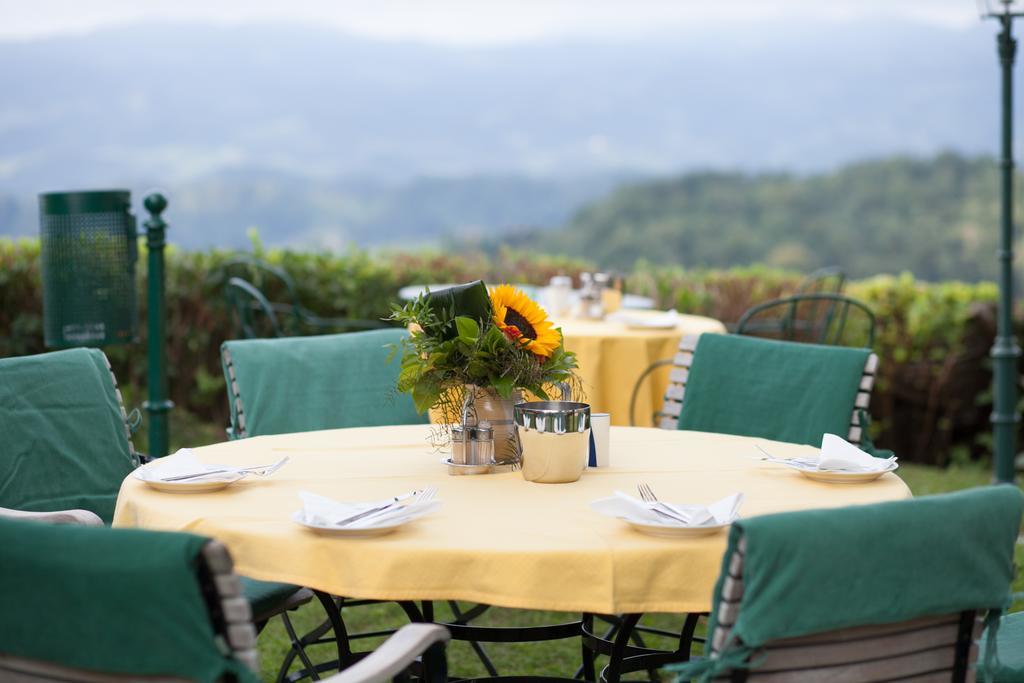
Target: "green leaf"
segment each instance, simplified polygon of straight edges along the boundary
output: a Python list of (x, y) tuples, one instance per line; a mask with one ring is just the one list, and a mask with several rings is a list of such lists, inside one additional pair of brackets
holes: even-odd
[(503, 398), (510, 398), (515, 387), (515, 381), (513, 377), (509, 376), (505, 376), (495, 379), (492, 383), (492, 385), (499, 395)]
[(455, 318), (455, 322), (459, 338), (468, 343), (475, 343), (480, 335), (480, 328), (478, 323), (471, 318), (460, 316)]
[(439, 385), (430, 381), (420, 381), (413, 386), (412, 397), (416, 410), (421, 413), (425, 413), (437, 403), (441, 393)]

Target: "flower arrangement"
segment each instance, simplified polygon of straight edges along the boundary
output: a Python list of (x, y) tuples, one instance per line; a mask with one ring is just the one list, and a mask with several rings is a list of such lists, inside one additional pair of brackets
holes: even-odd
[(405, 324), (412, 333), (401, 347), (401, 368), (397, 389), (411, 394), (417, 410), (424, 412), (432, 408), (440, 408), (446, 422), (455, 422), (461, 408), (466, 386), (491, 388), (503, 399), (510, 399), (518, 388), (546, 400), (553, 386), (567, 382), (574, 390), (579, 386), (573, 371), (577, 368), (575, 354), (565, 351), (560, 330), (555, 327), (541, 308), (521, 291), (507, 284), (488, 291), (482, 280), (436, 292), (429, 292), (402, 307), (394, 306), (391, 319)]

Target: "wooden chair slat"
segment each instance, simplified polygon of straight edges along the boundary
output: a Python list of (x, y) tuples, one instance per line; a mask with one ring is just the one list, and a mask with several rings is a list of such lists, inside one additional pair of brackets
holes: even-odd
[(204, 559), (211, 571), (215, 574), (230, 574), (233, 570), (233, 562), (225, 546), (218, 542), (213, 541), (203, 545), (202, 554)]
[(673, 359), (673, 364), (678, 367), (688, 368), (692, 365), (693, 353), (691, 352), (678, 352)]
[(249, 601), (243, 597), (239, 596), (237, 597), (229, 597), (221, 599), (221, 605), (225, 620), (229, 622), (244, 622), (252, 620), (252, 613)]
[(826, 634), (816, 634), (776, 641), (773, 646), (782, 647), (801, 646), (807, 644), (833, 644), (880, 637), (898, 636), (903, 633), (938, 627), (953, 626), (959, 624), (959, 614), (954, 614), (924, 617), (892, 624), (862, 626), (833, 631)]
[(928, 674), (940, 671), (951, 671), (955, 655), (955, 647), (948, 646), (906, 655), (886, 658), (870, 661), (826, 667), (796, 668), (771, 672), (761, 672), (759, 668), (751, 669), (746, 680), (750, 683), (781, 683), (796, 680), (826, 680), (830, 683), (865, 683), (875, 681), (884, 681)]
[(674, 417), (668, 416), (663, 416), (660, 421), (658, 426), (662, 429), (671, 430), (676, 430), (678, 427), (678, 419)]
[(865, 367), (865, 374), (872, 375), (876, 374), (879, 359), (876, 354), (872, 353), (869, 357)]
[(229, 643), (234, 650), (245, 650), (254, 649), (256, 644), (256, 635), (254, 627), (251, 623), (245, 624), (229, 623), (226, 628), (227, 639)]
[[(0, 653), (0, 681), (7, 683), (129, 683), (143, 680), (122, 675), (66, 667), (51, 663), (14, 657)], [(186, 679), (176, 677), (154, 676), (144, 678), (144, 683), (189, 683)]]
[[(765, 652), (765, 656), (757, 668), (758, 672), (834, 666), (860, 662), (869, 662), (880, 658), (905, 656), (939, 648), (951, 648), (956, 644), (959, 630), (959, 621), (948, 624), (916, 629), (895, 635), (887, 635), (828, 643), (809, 643), (797, 646), (781, 647), (773, 646)], [(952, 667), (952, 659), (945, 664)]]

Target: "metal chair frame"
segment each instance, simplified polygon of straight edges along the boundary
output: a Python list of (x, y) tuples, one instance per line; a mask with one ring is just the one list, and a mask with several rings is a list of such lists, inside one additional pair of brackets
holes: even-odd
[[(245, 338), (257, 338), (263, 335), (253, 326), (253, 313), (260, 313), (270, 321), (275, 337), (290, 336), (322, 331), (351, 331), (382, 328), (389, 326), (384, 321), (341, 317), (327, 318), (319, 316), (302, 306), (294, 279), (282, 268), (253, 257), (242, 256), (224, 263), (219, 270), (219, 278), (224, 282), (225, 294), (229, 307), (239, 319), (239, 326)], [(288, 301), (281, 303), (271, 301), (265, 293), (267, 279), (277, 281), (286, 293)]]
[(795, 294), (808, 294), (827, 293), (842, 294), (846, 279), (845, 273), (837, 266), (828, 266), (817, 269), (804, 278), (795, 290)]
[[(807, 342), (830, 345), (841, 345), (851, 309), (858, 310), (864, 314), (868, 322), (866, 347), (874, 347), (876, 318), (872, 310), (861, 301), (840, 294), (814, 293), (797, 295), (772, 300), (753, 306), (744, 313), (737, 324), (735, 333), (750, 336), (764, 336), (789, 341)], [(784, 312), (778, 317), (765, 320), (756, 320), (759, 315), (776, 308)]]

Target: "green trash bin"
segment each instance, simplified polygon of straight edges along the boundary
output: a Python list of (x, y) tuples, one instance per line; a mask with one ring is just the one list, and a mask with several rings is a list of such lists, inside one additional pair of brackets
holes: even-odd
[(44, 308), (44, 337), (46, 347), (98, 346), (136, 341), (138, 318), (135, 275), (137, 255), (137, 237), (135, 216), (130, 212), (130, 192), (125, 190), (46, 193), (39, 195), (41, 256)]

